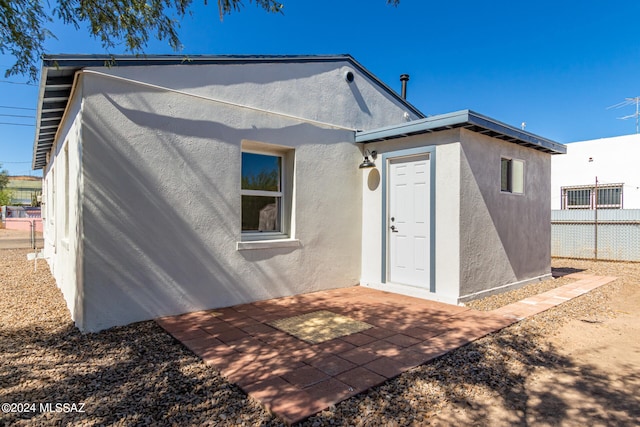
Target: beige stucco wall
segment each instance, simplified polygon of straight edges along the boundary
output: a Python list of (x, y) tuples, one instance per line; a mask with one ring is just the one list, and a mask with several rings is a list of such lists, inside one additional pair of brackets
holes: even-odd
[[(363, 188), (363, 251), (361, 281), (365, 286), (436, 300), (455, 303), (519, 286), (530, 281), (549, 277), (550, 271), (550, 155), (463, 129), (445, 131), (367, 144), (367, 148), (377, 151), (379, 160), (383, 153), (391, 154), (421, 147), (434, 147), (434, 155), (431, 167), (435, 169), (435, 185), (432, 200), (435, 204), (434, 262), (435, 270), (435, 292), (389, 283), (381, 276), (385, 260), (381, 234), (387, 232), (383, 224), (382, 160), (377, 161), (376, 170), (364, 171)], [(525, 193), (521, 195), (502, 193), (500, 189), (500, 161), (502, 156), (525, 160)], [(372, 187), (372, 182), (381, 184)]]
[[(550, 177), (551, 155), (466, 130), (461, 130), (461, 143), (460, 246), (461, 269), (460, 274), (460, 298), (464, 300), (490, 294), (489, 290), (497, 290), (502, 287), (517, 286), (532, 280), (548, 278), (550, 274)], [(515, 194), (500, 192), (501, 157), (524, 160), (524, 194)]]
[[(352, 129), (381, 127), (399, 122), (406, 111), (399, 102), (380, 89), (346, 62), (274, 65), (129, 67), (96, 70), (131, 80), (127, 81), (90, 73), (80, 76), (83, 99), (82, 115), (74, 118), (81, 121), (82, 180), (81, 209), (82, 246), (77, 247), (82, 269), (76, 281), (64, 275), (60, 286), (82, 291), (82, 306), (72, 313), (81, 330), (93, 331), (155, 317), (358, 284), (360, 277), (362, 179), (357, 167), (362, 157)], [(286, 243), (262, 244), (259, 249), (239, 250), (241, 200), (240, 196), (241, 146), (248, 141), (294, 150), (291, 238)], [(282, 116), (236, 106), (229, 103), (274, 110)], [(351, 85), (343, 79), (346, 69), (356, 74)], [(309, 122), (285, 115), (307, 118), (329, 124)], [(135, 82), (151, 83), (161, 87), (150, 87)]]

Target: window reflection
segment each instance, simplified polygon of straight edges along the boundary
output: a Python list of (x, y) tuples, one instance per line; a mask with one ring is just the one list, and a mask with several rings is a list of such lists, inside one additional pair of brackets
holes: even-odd
[(278, 198), (274, 197), (254, 196), (242, 196), (242, 231), (279, 231), (279, 219)]
[(264, 155), (244, 152), (242, 155), (242, 189), (251, 190), (276, 191), (280, 191), (280, 164), (281, 158), (277, 156)]

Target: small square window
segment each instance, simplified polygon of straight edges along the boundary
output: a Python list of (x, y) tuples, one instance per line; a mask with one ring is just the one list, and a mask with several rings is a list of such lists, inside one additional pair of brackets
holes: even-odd
[(520, 194), (524, 194), (524, 161), (515, 159), (501, 158), (501, 191), (511, 193)]

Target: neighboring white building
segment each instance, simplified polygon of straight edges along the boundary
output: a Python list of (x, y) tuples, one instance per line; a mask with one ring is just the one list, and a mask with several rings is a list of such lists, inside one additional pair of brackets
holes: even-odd
[(598, 189), (598, 207), (610, 209), (640, 209), (640, 170), (637, 165), (640, 154), (640, 134), (629, 135), (570, 143), (566, 145), (567, 153), (561, 156), (554, 156), (552, 160), (551, 191), (551, 206), (552, 210), (569, 209), (593, 209), (595, 205), (595, 196), (596, 178)]
[[(178, 56), (115, 57), (115, 63), (105, 67), (106, 57), (59, 55), (43, 58), (33, 168), (44, 169), (43, 212), (45, 255), (77, 326), (87, 332), (163, 316), (359, 284), (454, 303), (550, 277), (550, 188), (551, 154), (564, 153), (564, 146), (467, 110), (427, 118), (349, 56), (197, 56), (186, 59)], [(376, 165), (363, 163), (363, 155), (368, 153)]]

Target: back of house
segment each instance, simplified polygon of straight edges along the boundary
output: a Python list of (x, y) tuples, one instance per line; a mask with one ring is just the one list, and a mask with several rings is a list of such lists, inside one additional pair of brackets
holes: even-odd
[(90, 331), (165, 315), (358, 284), (360, 272), (361, 219), (360, 150), (354, 143), (354, 132), (423, 116), (414, 108), (347, 55), (330, 56), (252, 57), (116, 57), (112, 64), (109, 58), (86, 56), (51, 56), (44, 61), (34, 167), (45, 168), (44, 191), (45, 252), (77, 326)]
[(427, 117), (349, 56), (152, 56), (143, 58), (57, 55), (44, 57), (34, 152), (34, 168), (44, 170), (43, 217), (46, 257), (77, 326), (86, 332), (158, 317), (359, 284), (425, 298), (457, 303), (550, 277), (549, 196), (551, 155), (565, 152), (561, 145), (470, 111)]

